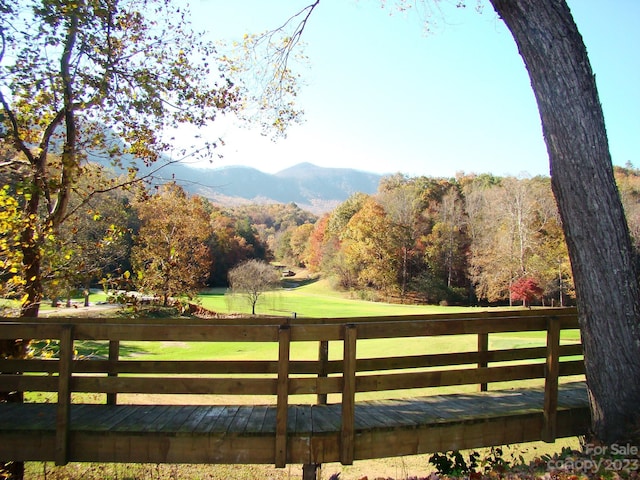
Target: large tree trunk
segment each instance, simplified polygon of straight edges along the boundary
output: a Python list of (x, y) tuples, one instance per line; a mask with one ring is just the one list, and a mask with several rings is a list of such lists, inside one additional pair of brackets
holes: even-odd
[(490, 0), (512, 33), (528, 70), (538, 105), (550, 162), (552, 186), (562, 219), (574, 276), (585, 356), (586, 373), (592, 412), (592, 432), (598, 440), (609, 443), (637, 439), (640, 428), (640, 291), (632, 257), (632, 246), (624, 213), (615, 182), (602, 110), (586, 49), (565, 0)]

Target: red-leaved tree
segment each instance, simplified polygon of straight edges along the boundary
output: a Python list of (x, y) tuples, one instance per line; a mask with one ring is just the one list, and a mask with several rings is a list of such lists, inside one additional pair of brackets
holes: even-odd
[(543, 290), (533, 278), (529, 277), (522, 277), (512, 284), (510, 288), (511, 298), (514, 300), (523, 300), (523, 306), (530, 306), (532, 301), (541, 296), (543, 292)]

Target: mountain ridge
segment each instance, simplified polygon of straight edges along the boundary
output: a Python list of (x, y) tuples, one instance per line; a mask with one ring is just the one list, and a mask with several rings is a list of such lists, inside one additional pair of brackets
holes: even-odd
[(252, 167), (237, 165), (208, 169), (184, 166), (171, 173), (174, 178), (185, 187), (186, 191), (200, 195), (224, 206), (231, 206), (252, 203), (266, 204), (271, 203), (295, 203), (301, 208), (317, 214), (321, 214), (331, 210), (357, 192), (374, 194), (383, 175), (349, 168), (335, 168), (321, 167), (308, 162), (302, 162), (272, 174), (266, 173)]
[[(316, 214), (328, 212), (357, 192), (372, 194), (376, 192), (383, 175), (350, 168), (322, 167), (309, 162), (302, 162), (272, 174), (263, 172), (253, 167), (236, 165), (214, 168), (199, 167), (171, 160), (168, 156), (161, 156), (154, 164), (146, 165), (129, 155), (123, 155), (119, 166), (112, 165), (109, 155), (105, 152), (91, 150), (86, 153), (90, 161), (114, 169), (117, 174), (126, 173), (128, 165), (137, 169), (140, 176), (145, 177), (153, 184), (160, 184), (174, 181), (183, 187), (188, 193), (200, 195), (222, 206), (232, 206), (251, 203), (295, 203), (301, 208)], [(110, 129), (105, 129), (105, 135), (115, 143), (123, 143)]]

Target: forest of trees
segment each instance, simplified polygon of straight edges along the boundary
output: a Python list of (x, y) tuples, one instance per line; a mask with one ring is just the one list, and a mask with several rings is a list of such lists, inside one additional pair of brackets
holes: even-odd
[[(356, 292), (364, 298), (438, 304), (526, 304), (568, 305), (575, 297), (565, 241), (548, 177), (520, 178), (461, 174), (454, 178), (408, 177), (398, 174), (383, 178), (376, 195), (356, 194), (320, 218), (291, 204), (222, 207), (196, 196), (190, 197), (174, 182), (152, 190), (141, 186), (126, 190), (115, 190), (95, 197), (93, 201), (77, 210), (47, 246), (43, 262), (45, 295), (52, 301), (64, 299), (77, 292), (101, 285), (114, 289), (134, 289), (157, 296), (163, 302), (176, 295), (194, 296), (203, 287), (225, 287), (230, 270), (249, 259), (280, 261), (295, 270), (306, 269), (309, 274), (332, 277), (335, 287)], [(640, 172), (630, 166), (616, 168), (616, 176), (635, 242), (640, 238)], [(9, 286), (15, 262), (8, 257), (12, 249), (2, 248), (2, 277)], [(96, 167), (88, 179), (107, 182), (106, 174)], [(2, 202), (9, 207), (12, 187), (4, 187)], [(10, 227), (2, 235), (2, 245), (10, 246)], [(12, 222), (9, 215), (1, 221)]]

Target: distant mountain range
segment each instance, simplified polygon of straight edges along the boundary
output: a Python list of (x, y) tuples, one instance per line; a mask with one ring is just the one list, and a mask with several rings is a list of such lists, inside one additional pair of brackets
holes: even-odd
[(254, 168), (242, 166), (232, 166), (213, 169), (196, 168), (180, 164), (169, 165), (160, 172), (163, 179), (177, 181), (186, 191), (205, 197), (218, 204), (230, 206), (252, 203), (295, 203), (301, 208), (317, 214), (330, 211), (356, 192), (371, 194), (376, 192), (382, 175), (346, 168), (327, 168), (307, 163), (302, 163), (273, 174), (264, 173)]
[[(151, 175), (153, 183), (158, 184), (175, 181), (190, 193), (200, 195), (218, 204), (229, 206), (254, 203), (266, 204), (271, 203), (295, 203), (302, 209), (318, 214), (330, 211), (355, 193), (359, 192), (371, 194), (376, 193), (382, 175), (348, 168), (325, 168), (307, 162), (303, 162), (274, 174), (268, 174), (254, 168), (242, 166), (233, 166), (218, 168), (201, 168), (178, 162), (172, 162), (169, 158), (162, 156), (153, 164), (147, 165), (137, 162), (129, 155), (124, 155), (121, 160), (123, 165), (136, 165), (140, 175)], [(107, 154), (89, 150), (88, 154), (89, 160), (112, 168)], [(105, 135), (113, 142), (122, 144), (120, 138), (109, 129), (105, 129)], [(115, 168), (116, 172), (122, 173), (126, 171)]]

